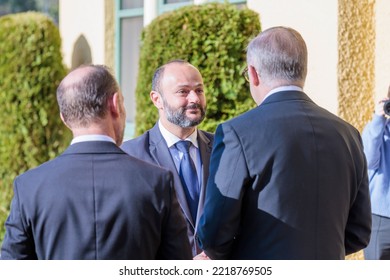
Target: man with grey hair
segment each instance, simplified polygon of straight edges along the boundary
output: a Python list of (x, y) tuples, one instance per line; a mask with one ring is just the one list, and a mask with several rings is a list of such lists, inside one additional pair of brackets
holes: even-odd
[(346, 255), (362, 249), (368, 244), (371, 230), (370, 201), (368, 189), (367, 167), (359, 132), (352, 126), (314, 103), (303, 91), (307, 70), (307, 51), (305, 42), (297, 31), (284, 27), (273, 27), (261, 33), (249, 43), (247, 50), (247, 71), (251, 94), (258, 107), (218, 126), (215, 136), (203, 215), (199, 224), (197, 238), (200, 246), (211, 259), (344, 259)]
[[(213, 137), (211, 133), (197, 129), (197, 125), (201, 123), (205, 117), (206, 103), (203, 80), (199, 70), (188, 62), (181, 60), (173, 60), (159, 67), (155, 72), (152, 81), (152, 89), (150, 93), (150, 98), (159, 113), (159, 120), (154, 127), (137, 138), (124, 142), (122, 149), (131, 155), (146, 161), (168, 169), (174, 174), (174, 184), (181, 209), (187, 222), (187, 233), (192, 249), (193, 256), (203, 257), (202, 252), (194, 241), (194, 236), (199, 218), (202, 213), (211, 152)], [(182, 143), (187, 150), (182, 150)], [(190, 177), (190, 182), (186, 179)]]
[(126, 115), (122, 94), (115, 79), (105, 66), (87, 65), (76, 69), (67, 75), (58, 87), (57, 96), (61, 117), (64, 122), (72, 131), (74, 137), (70, 146), (63, 154), (48, 162), (17, 177), (14, 183), (14, 196), (9, 217), (6, 222), (6, 232), (1, 252), (1, 259), (191, 259), (192, 257), (186, 233), (186, 226), (180, 210), (172, 183), (172, 173), (129, 156), (118, 147), (122, 142)]

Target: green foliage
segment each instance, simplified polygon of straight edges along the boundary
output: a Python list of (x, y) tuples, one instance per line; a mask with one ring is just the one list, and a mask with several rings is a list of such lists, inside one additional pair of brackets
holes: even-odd
[(71, 136), (70, 132), (62, 123), (59, 117), (59, 112), (56, 100), (56, 89), (60, 81), (67, 74), (62, 62), (62, 56), (60, 50), (61, 41), (58, 29), (50, 19), (40, 13), (30, 12), (0, 17), (0, 133), (0, 240), (4, 233), (4, 223), (9, 211), (9, 205), (12, 194), (12, 184), (15, 176), (52, 158), (62, 151), (69, 142)]
[(139, 73), (136, 91), (137, 108), (136, 121), (136, 134), (138, 135), (151, 128), (158, 118), (158, 111), (152, 104), (149, 97), (153, 73), (161, 65), (173, 59), (183, 59), (188, 61), (199, 69), (204, 79), (205, 89), (208, 108), (206, 117), (200, 128), (213, 132), (218, 124), (252, 108), (255, 104), (250, 95), (248, 84), (241, 74), (246, 65), (245, 49), (250, 39), (260, 33), (260, 22), (258, 14), (248, 9), (241, 10), (230, 4), (213, 4), (187, 6), (172, 12), (164, 14), (157, 18), (143, 30), (140, 58)]

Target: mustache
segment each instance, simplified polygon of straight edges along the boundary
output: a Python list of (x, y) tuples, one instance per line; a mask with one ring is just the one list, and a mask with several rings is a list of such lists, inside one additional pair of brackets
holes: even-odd
[(187, 106), (183, 109), (186, 110), (197, 109), (201, 109), (201, 110), (203, 109), (200, 104), (192, 104)]

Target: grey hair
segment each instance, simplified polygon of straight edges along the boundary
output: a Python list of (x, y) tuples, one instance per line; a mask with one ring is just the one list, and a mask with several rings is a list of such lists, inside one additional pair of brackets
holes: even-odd
[(307, 73), (307, 65), (308, 57), (306, 44), (301, 35), (295, 30), (291, 28), (279, 26), (265, 30), (250, 42), (247, 48), (247, 60), (248, 64), (254, 66), (258, 74), (264, 83), (270, 85), (277, 83), (278, 86), (285, 85), (295, 85), (303, 87)]
[(78, 79), (74, 81), (68, 81), (66, 78), (62, 81), (57, 90), (57, 99), (60, 111), (66, 123), (70, 125), (85, 127), (97, 120), (104, 118), (108, 110), (108, 99), (119, 91), (119, 86), (113, 75), (108, 67), (101, 65), (86, 65), (78, 68), (88, 68), (89, 71)]

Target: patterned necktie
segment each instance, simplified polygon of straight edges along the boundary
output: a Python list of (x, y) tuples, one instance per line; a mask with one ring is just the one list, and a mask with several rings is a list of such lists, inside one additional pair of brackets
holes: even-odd
[(197, 174), (194, 162), (193, 162), (189, 153), (189, 150), (191, 143), (190, 141), (180, 141), (175, 144), (178, 150), (184, 154), (181, 160), (180, 165), (179, 173), (182, 183), (185, 188), (184, 188), (187, 200), (191, 213), (194, 223), (196, 222), (197, 211), (199, 199), (198, 182)]

